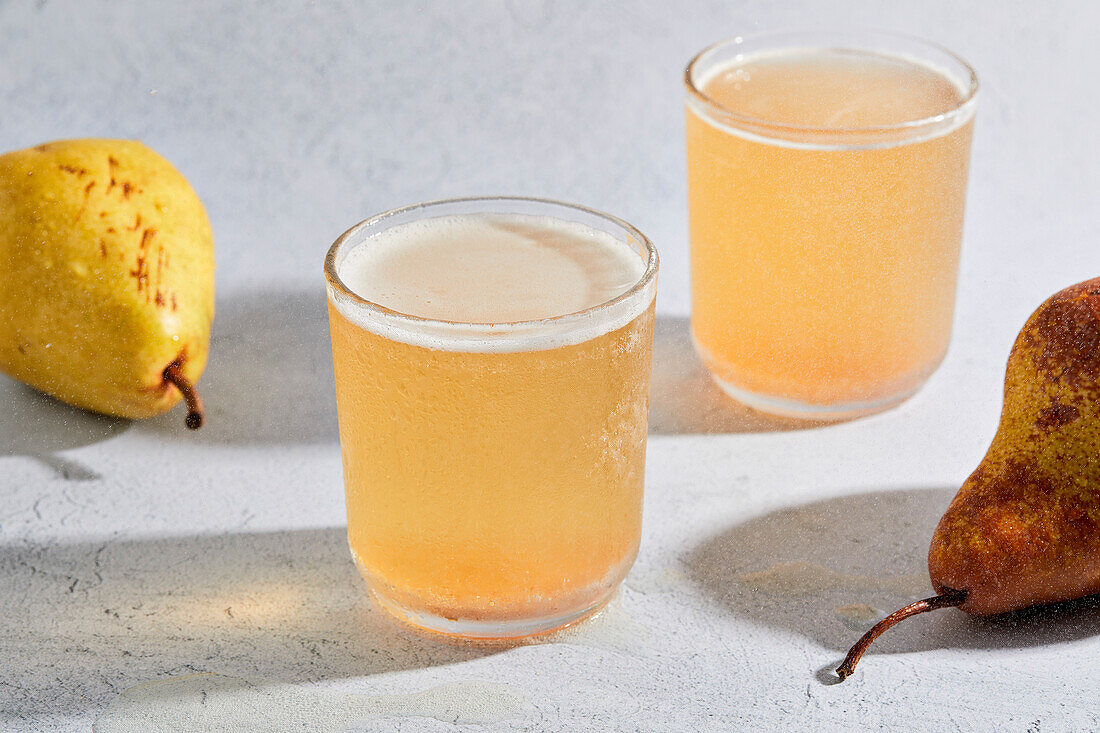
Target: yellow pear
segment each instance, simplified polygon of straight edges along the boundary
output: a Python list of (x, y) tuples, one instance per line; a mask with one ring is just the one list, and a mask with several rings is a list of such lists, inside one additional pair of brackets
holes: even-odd
[(78, 407), (125, 418), (142, 418), (164, 413), (184, 397), (188, 404), (187, 427), (202, 425), (202, 406), (194, 387), (206, 364), (214, 305), (214, 261), (212, 233), (204, 207), (189, 183), (168, 161), (138, 141), (85, 139), (53, 142), (0, 156), (0, 371), (43, 392)]

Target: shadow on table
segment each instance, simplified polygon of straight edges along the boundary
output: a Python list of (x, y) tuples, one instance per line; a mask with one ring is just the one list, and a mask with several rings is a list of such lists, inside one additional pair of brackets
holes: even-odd
[(803, 430), (826, 426), (837, 423), (777, 417), (758, 412), (734, 400), (717, 387), (694, 351), (688, 317), (658, 316), (655, 323), (649, 430), (651, 435), (680, 434), (720, 434), (773, 432)]
[(126, 431), (131, 425), (130, 421), (100, 415), (70, 406), (0, 375), (0, 455), (25, 456), (31, 457), (54, 469), (59, 477), (69, 480), (91, 480), (101, 478), (94, 470), (74, 460), (61, 456), (61, 452), (100, 442)]
[[(691, 578), (716, 602), (732, 613), (760, 624), (807, 637), (841, 657), (860, 635), (883, 616), (917, 599), (934, 594), (927, 573), (927, 552), (933, 529), (955, 493), (953, 489), (883, 491), (830, 499), (768, 514), (731, 528), (697, 546), (685, 559)], [(952, 608), (909, 619), (883, 635), (867, 654), (902, 653), (954, 647), (986, 649), (1046, 645), (1100, 634), (1100, 596), (978, 620)]]
[(312, 291), (259, 292), (219, 300), (212, 336), (210, 360), (198, 386), (207, 410), (207, 424), (197, 432), (185, 429), (182, 404), (164, 415), (136, 422), (103, 416), (72, 407), (0, 375), (0, 404), (5, 407), (0, 419), (0, 455), (27, 455), (53, 467), (63, 478), (75, 480), (100, 478), (94, 471), (57, 453), (100, 442), (131, 428), (174, 440), (192, 440), (222, 444), (299, 444), (336, 443), (338, 439), (327, 314), (323, 289)]
[[(138, 430), (165, 438), (233, 445), (337, 443), (338, 438), (325, 293), (320, 289), (261, 292), (232, 295), (218, 301), (208, 365), (198, 385), (207, 411), (206, 425), (196, 432), (183, 427), (184, 409), (180, 405), (164, 415), (134, 423)], [(660, 317), (656, 321), (649, 429), (652, 434), (771, 432), (808, 429), (831, 424), (774, 417), (759, 413), (729, 398), (713, 384), (692, 348), (687, 317)], [(0, 445), (7, 445), (6, 453), (36, 456), (70, 478), (96, 478), (92, 472), (54, 454), (60, 451), (98, 442), (126, 430), (132, 423), (75, 409), (8, 380), (0, 381), (0, 397), (13, 403), (12, 418), (0, 422)]]
[(431, 639), (400, 626), (370, 607), (364, 584), (351, 562), (343, 528), (41, 546), (0, 547), (0, 632), (4, 641), (5, 684), (0, 686), (0, 710), (16, 717), (38, 713), (45, 699), (52, 713), (86, 709), (89, 699), (98, 699), (141, 681), (200, 672), (214, 672), (258, 681), (295, 682), (329, 680), (461, 662), (491, 653), (494, 648)]
[(140, 429), (161, 435), (222, 444), (301, 444), (336, 443), (338, 438), (329, 329), (324, 288), (319, 285), (316, 289), (265, 291), (230, 295), (218, 300), (208, 364), (198, 386), (207, 412), (206, 425), (196, 432), (185, 431), (183, 407), (178, 407), (166, 415), (140, 422)]

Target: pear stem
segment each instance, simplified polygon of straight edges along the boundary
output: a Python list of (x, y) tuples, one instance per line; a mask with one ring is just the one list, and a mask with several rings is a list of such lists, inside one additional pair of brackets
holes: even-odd
[(179, 391), (186, 402), (188, 409), (185, 423), (188, 428), (194, 430), (202, 427), (204, 420), (204, 408), (201, 398), (192, 383), (185, 377), (180, 369), (181, 363), (178, 359), (167, 366), (163, 373), (164, 379), (174, 385)]
[(863, 635), (851, 648), (842, 663), (837, 667), (836, 672), (841, 681), (850, 676), (868, 647), (884, 632), (905, 619), (927, 612), (961, 605), (966, 599), (968, 591), (962, 590), (947, 589), (943, 594), (920, 600), (894, 612), (880, 621)]

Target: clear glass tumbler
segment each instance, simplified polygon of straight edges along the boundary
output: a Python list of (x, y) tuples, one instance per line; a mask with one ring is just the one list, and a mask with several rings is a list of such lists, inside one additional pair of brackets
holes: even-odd
[[(405, 621), (437, 632), (475, 638), (519, 637), (551, 630), (587, 616), (609, 600), (635, 560), (640, 536), (657, 255), (649, 240), (626, 222), (585, 208), (537, 199), (487, 198), (443, 201), (407, 207), (376, 216), (350, 229), (334, 243), (325, 261), (350, 548), (377, 604)], [(446, 217), (484, 216), (536, 216), (550, 228), (563, 221), (595, 231), (591, 247), (606, 246), (609, 234), (639, 275), (606, 303), (537, 320), (488, 323), (435, 320), (397, 311), (357, 296), (341, 277), (342, 264), (356, 248), (377, 246), (394, 227)], [(583, 245), (569, 255), (583, 268), (587, 256)], [(473, 298), (495, 283), (485, 280), (470, 292)], [(535, 278), (530, 288), (554, 287)]]
[(691, 61), (685, 74), (693, 335), (697, 351), (718, 384), (735, 399), (769, 413), (828, 419), (873, 412), (895, 405), (917, 391), (942, 361), (950, 341), (972, 130), (978, 84), (974, 71), (959, 57), (933, 44), (900, 35), (853, 32), (807, 32), (738, 37), (708, 47)]

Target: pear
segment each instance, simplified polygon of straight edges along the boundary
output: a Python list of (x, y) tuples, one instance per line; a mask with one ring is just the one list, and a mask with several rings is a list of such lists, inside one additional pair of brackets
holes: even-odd
[(1040, 604), (1070, 600), (1100, 592), (1100, 277), (1070, 287), (1051, 296), (1032, 315), (1019, 333), (1008, 359), (1002, 413), (998, 430), (983, 460), (960, 488), (935, 530), (929, 552), (929, 574), (937, 596), (919, 601), (888, 616), (856, 643), (836, 673), (843, 679), (850, 675), (863, 652), (878, 635), (901, 620), (923, 612), (953, 606), (977, 616), (1008, 612)]
[(214, 305), (214, 264), (212, 231), (203, 205), (189, 183), (168, 161), (138, 141), (85, 139), (54, 142), (0, 155), (0, 371), (58, 399), (81, 408), (124, 418), (143, 418), (166, 412), (184, 397), (189, 407), (186, 424), (195, 429), (203, 422), (202, 404), (194, 387), (206, 364)]

